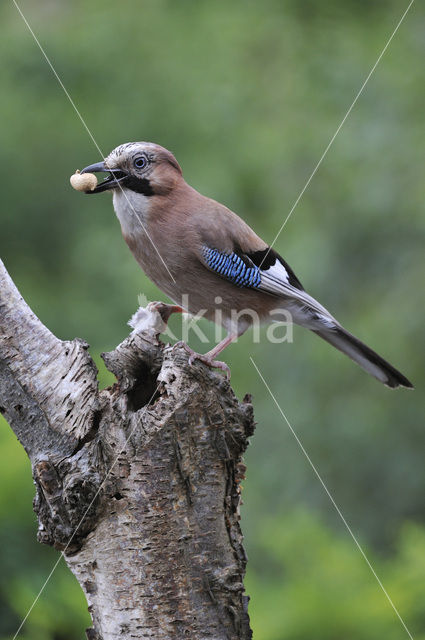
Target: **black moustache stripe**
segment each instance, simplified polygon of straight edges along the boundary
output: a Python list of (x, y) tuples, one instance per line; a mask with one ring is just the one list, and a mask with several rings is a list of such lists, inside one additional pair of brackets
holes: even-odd
[(134, 192), (142, 194), (146, 196), (150, 196), (155, 195), (151, 185), (150, 180), (142, 178), (138, 178), (134, 176), (129, 175), (124, 181), (123, 179), (123, 185)]

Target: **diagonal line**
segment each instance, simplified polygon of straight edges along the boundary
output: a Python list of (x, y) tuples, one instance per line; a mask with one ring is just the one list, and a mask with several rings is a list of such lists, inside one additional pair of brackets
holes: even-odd
[[(44, 583), (27, 612), (15, 634), (12, 640), (16, 640), (21, 630), (33, 609), (46, 587), (49, 581), (70, 545), (85, 518), (90, 510), (122, 453), (125, 449), (128, 443), (136, 429), (140, 424), (140, 420), (135, 422), (135, 426), (134, 426), (126, 440), (98, 488), (93, 498), (83, 514), (81, 518), (64, 549), (62, 550), (61, 554), (53, 566)], [(146, 413), (147, 412), (152, 401), (159, 388), (160, 383), (159, 383), (144, 408)], [(141, 415), (139, 419), (143, 419)]]
[(99, 153), (103, 158), (104, 156), (94, 137), (91, 132), (82, 116), (71, 97), (47, 55), (28, 22), (17, 3), (16, 0), (12, 0), (15, 6), (18, 11), (45, 59), (60, 85), (73, 108), (87, 132), (93, 142)]
[(381, 581), (367, 557), (364, 551), (350, 527), (341, 511), (307, 452), (282, 409), (266, 381), (252, 357), (250, 355), (250, 359), (258, 374), (283, 418), (291, 431), (296, 441), (310, 465), (338, 514), (368, 566), (397, 616), (408, 635), (411, 640), (414, 639)]
[[(375, 70), (390, 44), (402, 23), (405, 17), (413, 4), (414, 0), (411, 0), (407, 8), (403, 14), (387, 42), (381, 52), (366, 78), (355, 97), (351, 105), (339, 125), (311, 174), (284, 221), (269, 248), (269, 250), (273, 247), (282, 231), (305, 192), (328, 152), (339, 132), (343, 126)], [(269, 253), (267, 252), (262, 261), (261, 266)]]
[[(84, 119), (70, 95), (53, 65), (31, 27), (19, 6), (15, 0), (12, 1), (23, 20), (51, 70), (60, 85), (78, 117), (102, 158), (104, 159), (105, 155), (100, 148)], [(172, 280), (175, 282), (174, 278), (156, 246), (128, 198), (121, 185), (118, 182), (117, 184), (125, 198), (132, 212), (142, 228), (152, 245)]]

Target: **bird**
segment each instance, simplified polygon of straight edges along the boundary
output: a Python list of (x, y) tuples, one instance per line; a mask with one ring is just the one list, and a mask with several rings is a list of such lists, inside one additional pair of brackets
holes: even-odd
[(154, 142), (130, 142), (117, 146), (103, 161), (86, 166), (80, 173), (107, 173), (106, 177), (94, 188), (87, 190), (88, 195), (112, 190), (114, 208), (125, 241), (144, 272), (175, 304), (171, 311), (183, 310), (195, 316), (202, 311), (204, 317), (222, 324), (228, 335), (206, 354), (198, 354), (184, 344), (190, 356), (189, 362), (199, 359), (207, 365), (230, 373), (227, 364), (216, 359), (223, 349), (242, 335), (253, 323), (256, 316), (262, 324), (279, 318), (279, 309), (285, 318), (290, 314), (292, 322), (308, 329), (346, 355), (386, 386), (413, 388), (412, 383), (393, 366), (342, 326), (315, 298), (308, 294), (290, 266), (279, 254), (256, 234), (245, 221), (224, 205), (201, 194), (185, 181), (181, 167), (172, 152)]

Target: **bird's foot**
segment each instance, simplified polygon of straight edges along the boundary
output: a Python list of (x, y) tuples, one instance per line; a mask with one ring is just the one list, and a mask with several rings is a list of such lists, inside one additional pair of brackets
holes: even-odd
[(208, 354), (200, 354), (191, 349), (185, 342), (179, 341), (173, 346), (182, 346), (189, 355), (188, 364), (192, 365), (195, 360), (199, 360), (211, 368), (219, 369), (225, 372), (227, 379), (230, 379), (231, 374), (228, 365), (224, 362), (213, 359), (213, 355)]

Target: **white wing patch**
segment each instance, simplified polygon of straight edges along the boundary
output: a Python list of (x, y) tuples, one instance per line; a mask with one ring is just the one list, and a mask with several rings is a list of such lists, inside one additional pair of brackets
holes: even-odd
[(305, 326), (309, 326), (309, 328), (316, 328), (324, 325), (328, 328), (333, 328), (339, 324), (322, 305), (305, 291), (294, 286), (289, 281), (289, 275), (283, 264), (277, 258), (276, 262), (267, 269), (261, 271), (261, 282), (259, 289), (278, 296), (283, 296), (297, 304), (293, 307), (293, 311), (294, 320)]
[(282, 263), (278, 260), (276, 260), (275, 264), (270, 267), (266, 270), (262, 271), (262, 275), (263, 275), (278, 282), (284, 282), (289, 283), (289, 275), (286, 269)]

